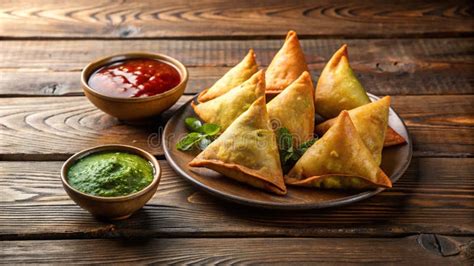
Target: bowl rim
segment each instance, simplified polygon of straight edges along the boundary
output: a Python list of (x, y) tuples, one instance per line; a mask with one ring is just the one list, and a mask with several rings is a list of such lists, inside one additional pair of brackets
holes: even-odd
[[(64, 162), (61, 168), (60, 178), (64, 186), (75, 193), (90, 200), (105, 202), (116, 202), (127, 201), (139, 197), (148, 192), (160, 182), (162, 171), (161, 167), (157, 159), (150, 153), (142, 149), (130, 145), (114, 144), (105, 144), (81, 150), (70, 157)], [(134, 193), (122, 196), (104, 197), (106, 196), (97, 196), (82, 192), (70, 185), (67, 180), (67, 172), (72, 164), (88, 155), (107, 151), (119, 151), (128, 152), (139, 156), (145, 159), (151, 163), (154, 170), (154, 173), (152, 182), (142, 189)]]
[[(118, 53), (98, 58), (87, 64), (81, 71), (81, 85), (85, 91), (95, 96), (109, 101), (122, 102), (145, 102), (167, 97), (173, 94), (187, 83), (189, 75), (187, 68), (178, 60), (170, 56), (164, 54), (147, 52), (134, 51), (130, 52)], [(88, 81), (90, 77), (97, 69), (113, 63), (130, 59), (138, 59), (143, 58), (162, 61), (171, 65), (178, 70), (181, 78), (180, 83), (171, 89), (165, 92), (150, 96), (144, 97), (130, 98), (107, 96), (95, 90), (88, 85)]]

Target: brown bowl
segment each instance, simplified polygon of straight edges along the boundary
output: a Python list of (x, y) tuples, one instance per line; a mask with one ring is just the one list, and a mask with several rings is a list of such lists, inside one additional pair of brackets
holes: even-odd
[[(156, 192), (161, 176), (161, 169), (159, 164), (155, 157), (149, 153), (141, 149), (135, 147), (124, 145), (116, 145), (112, 144), (99, 146), (81, 151), (75, 154), (64, 163), (61, 170), (61, 179), (64, 189), (73, 201), (81, 207), (97, 217), (115, 220), (125, 219), (129, 217), (135, 212), (144, 206)], [(70, 166), (80, 159), (90, 154), (104, 151), (120, 151), (135, 154), (140, 156), (152, 163), (154, 170), (154, 177), (152, 182), (145, 188), (129, 195), (116, 197), (106, 197), (96, 196), (84, 193), (70, 186), (67, 180), (67, 173)]]
[[(105, 57), (94, 61), (87, 65), (82, 71), (81, 78), (81, 82), (83, 90), (88, 99), (98, 108), (106, 113), (123, 120), (133, 120), (147, 118), (161, 113), (171, 107), (183, 94), (187, 84), (188, 78), (188, 72), (185, 66), (177, 60), (166, 55), (140, 52), (130, 52), (128, 53), (118, 54)], [(100, 68), (106, 65), (129, 59), (137, 59), (142, 58), (157, 60), (165, 62), (175, 67), (180, 74), (181, 82), (174, 88), (163, 93), (147, 97), (139, 98), (131, 98), (113, 97), (104, 95), (91, 88), (88, 84), (88, 80), (93, 73)]]

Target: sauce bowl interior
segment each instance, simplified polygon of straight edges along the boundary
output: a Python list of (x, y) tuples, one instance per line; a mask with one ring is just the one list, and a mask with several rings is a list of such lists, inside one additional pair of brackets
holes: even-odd
[[(109, 100), (123, 102), (134, 102), (149, 101), (166, 97), (176, 92), (183, 84), (187, 83), (188, 77), (188, 72), (186, 68), (182, 63), (175, 59), (166, 55), (161, 54), (138, 52), (130, 52), (128, 53), (117, 54), (101, 58), (90, 63), (83, 69), (81, 76), (81, 82), (83, 87), (87, 88), (88, 92), (102, 98)], [(178, 85), (167, 91), (152, 96), (132, 98), (120, 97), (116, 97), (105, 95), (90, 87), (88, 81), (92, 74), (103, 67), (122, 61), (128, 60), (130, 59), (150, 59), (164, 62), (169, 64), (177, 70), (180, 76), (180, 81)]]
[[(61, 169), (61, 179), (63, 184), (76, 193), (88, 198), (96, 200), (105, 201), (124, 201), (132, 199), (140, 196), (145, 193), (159, 182), (161, 177), (161, 169), (159, 164), (155, 157), (149, 153), (141, 149), (132, 146), (124, 145), (120, 145), (104, 145), (95, 147), (80, 151), (68, 159), (63, 165)], [(137, 155), (141, 157), (150, 162), (153, 168), (153, 178), (152, 182), (142, 189), (134, 193), (122, 196), (108, 197), (98, 196), (85, 193), (78, 190), (70, 185), (68, 181), (68, 171), (71, 165), (72, 165), (79, 160), (91, 154), (99, 153), (104, 151), (114, 152), (125, 152)]]

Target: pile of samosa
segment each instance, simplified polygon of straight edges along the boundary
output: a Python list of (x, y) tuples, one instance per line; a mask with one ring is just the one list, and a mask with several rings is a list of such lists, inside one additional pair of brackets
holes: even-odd
[[(386, 96), (375, 102), (371, 102), (365, 90), (354, 74), (349, 64), (346, 45), (342, 46), (331, 58), (321, 73), (315, 89), (296, 32), (290, 30), (282, 47), (277, 53), (266, 70), (258, 70), (255, 53), (251, 49), (242, 61), (230, 70), (212, 86), (198, 95), (198, 103), (192, 105), (196, 114), (205, 122), (219, 125), (223, 133), (188, 164), (193, 167), (207, 167), (228, 177), (261, 189), (283, 195), (287, 192), (286, 185), (336, 189), (366, 189), (378, 187), (391, 187), (391, 181), (380, 168), (383, 147), (405, 143), (404, 139), (388, 126), (390, 97)], [(281, 167), (278, 144), (275, 132), (278, 128), (286, 128), (292, 134), (294, 147), (315, 137), (315, 133), (321, 136), (302, 156), (285, 176)], [(327, 120), (315, 127), (315, 112)], [(272, 99), (266, 104), (266, 98)]]

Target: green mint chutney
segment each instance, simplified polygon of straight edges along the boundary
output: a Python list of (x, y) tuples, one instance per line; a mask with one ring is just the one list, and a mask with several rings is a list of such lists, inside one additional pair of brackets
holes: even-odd
[(152, 164), (140, 156), (124, 152), (102, 152), (100, 153), (94, 153), (80, 159), (69, 168), (67, 175), (69, 184), (76, 189), (84, 193), (98, 196), (111, 197), (128, 195), (140, 191), (152, 182), (154, 174)]

